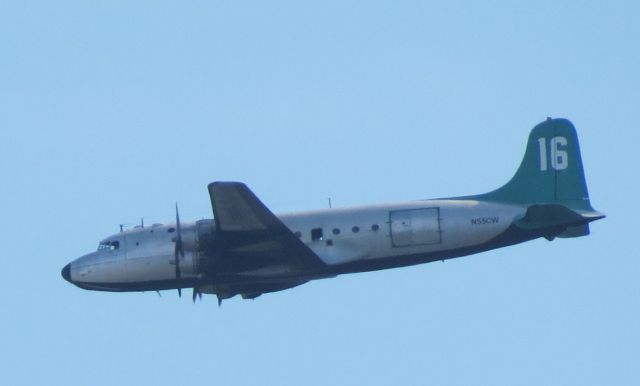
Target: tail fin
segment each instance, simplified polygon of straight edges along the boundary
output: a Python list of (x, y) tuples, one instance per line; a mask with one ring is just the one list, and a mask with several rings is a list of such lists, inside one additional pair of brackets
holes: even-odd
[(484, 200), (510, 202), (528, 205), (539, 204), (559, 204), (581, 213), (595, 213), (590, 204), (576, 131), (571, 122), (565, 119), (553, 119), (549, 118), (544, 122), (540, 123), (531, 131), (523, 161), (514, 176), (507, 184), (496, 190), (476, 197)]

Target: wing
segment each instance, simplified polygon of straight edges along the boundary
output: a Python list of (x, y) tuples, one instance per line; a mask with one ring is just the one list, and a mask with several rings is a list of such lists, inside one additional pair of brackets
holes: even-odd
[(327, 265), (282, 223), (253, 193), (245, 184), (237, 182), (215, 182), (208, 185), (215, 221), (227, 253), (234, 259), (244, 260), (235, 262), (246, 268), (261, 268), (272, 265), (293, 268), (297, 271), (301, 270), (308, 273), (319, 272)]

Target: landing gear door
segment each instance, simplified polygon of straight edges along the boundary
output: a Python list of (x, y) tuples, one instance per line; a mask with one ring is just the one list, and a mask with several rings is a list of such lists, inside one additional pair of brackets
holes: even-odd
[(393, 247), (404, 247), (424, 245), (437, 244), (441, 242), (440, 218), (439, 208), (423, 208), (421, 209), (414, 209), (393, 211), (389, 213), (390, 218), (391, 238)]

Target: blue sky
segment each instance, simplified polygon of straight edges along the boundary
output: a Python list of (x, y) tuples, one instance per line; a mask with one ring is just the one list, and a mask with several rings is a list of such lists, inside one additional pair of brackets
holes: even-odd
[[(637, 241), (638, 110), (640, 98), (640, 30), (637, 5), (632, 1), (446, 2), (149, 1), (57, 2), (20, 1), (0, 3), (0, 192), (4, 238), (0, 363), (2, 384), (114, 385), (118, 384), (339, 385), (365, 384), (626, 385), (640, 384), (640, 292)], [(171, 221), (176, 200), (184, 220), (211, 217), (206, 184), (216, 180), (243, 180), (275, 213), (326, 207), (327, 196), (340, 206), (478, 193), (493, 189), (511, 177), (521, 159), (529, 129), (548, 116), (569, 118), (577, 126), (593, 206), (610, 217), (593, 225), (590, 237), (555, 241), (542, 240), (451, 261), (319, 281), (251, 301), (229, 300), (219, 310), (212, 296), (195, 305), (173, 292), (113, 294), (83, 291), (61, 280), (60, 269), (69, 261), (95, 248), (100, 239), (116, 231), (120, 223)]]

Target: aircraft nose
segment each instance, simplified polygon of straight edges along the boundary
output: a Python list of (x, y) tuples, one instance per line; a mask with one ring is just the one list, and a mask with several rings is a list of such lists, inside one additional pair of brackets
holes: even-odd
[(62, 277), (67, 281), (71, 282), (70, 265), (71, 264), (67, 264), (62, 270), (61, 273)]

